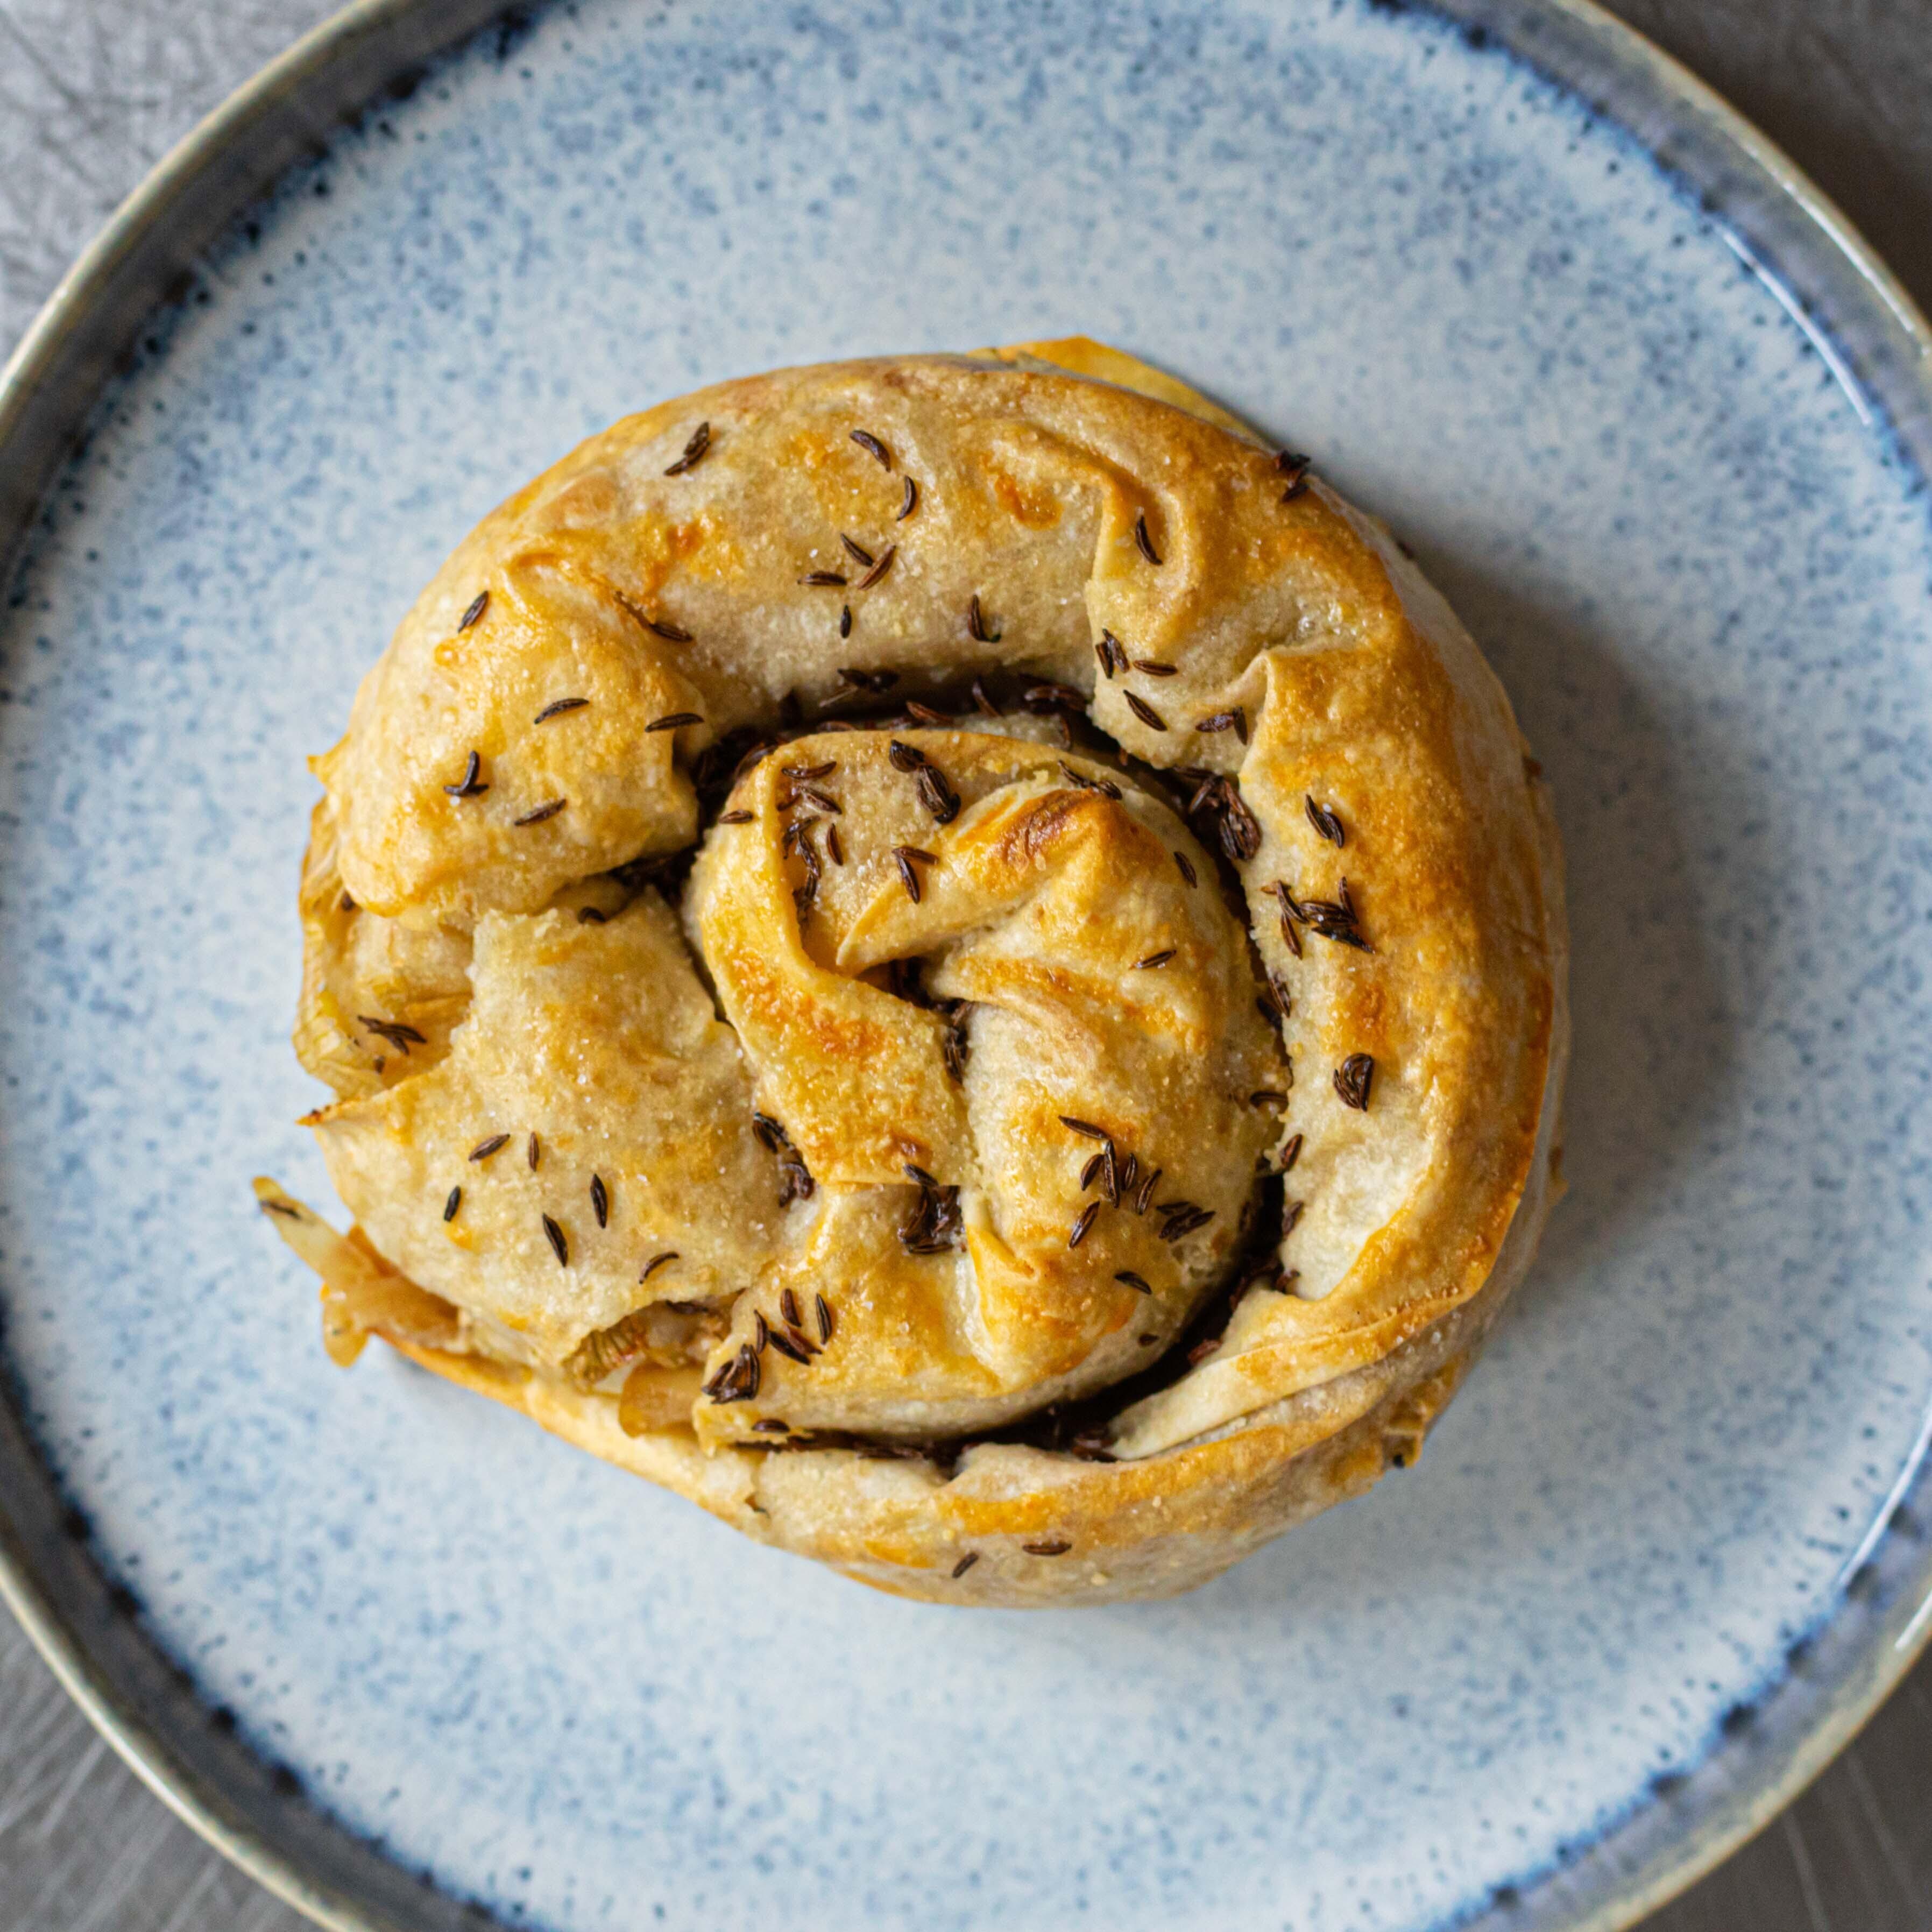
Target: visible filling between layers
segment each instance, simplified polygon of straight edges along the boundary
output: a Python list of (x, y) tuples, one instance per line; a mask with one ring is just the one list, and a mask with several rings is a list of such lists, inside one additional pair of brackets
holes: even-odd
[[(1278, 1031), (1288, 996), (1261, 968), (1240, 915), (1239, 793), (1228, 781), (1135, 766), (1079, 716), (1080, 693), (1054, 686), (929, 690), (895, 714), (876, 715), (896, 678), (872, 673), (813, 727), (716, 746), (694, 760), (700, 848), (574, 881), (541, 910), (412, 923), (363, 911), (334, 873), (332, 815), (322, 807), (304, 893), (312, 956), (298, 1045), (343, 1098), (311, 1118), (376, 1273), (336, 1286), (332, 1321), (479, 1353), (616, 1398), (627, 1429), (693, 1428), (702, 1442), (768, 1446), (872, 1438), (957, 1448), (994, 1430), (1107, 1454), (1107, 1409), (1171, 1379), (1212, 1346), (1242, 1260), (1275, 1292), (1294, 1286), (1274, 1258), (1293, 1072)], [(568, 730), (580, 704), (555, 707), (544, 723)], [(482, 796), (483, 763), (454, 779)], [(398, 1282), (422, 1296), (398, 1316)]]

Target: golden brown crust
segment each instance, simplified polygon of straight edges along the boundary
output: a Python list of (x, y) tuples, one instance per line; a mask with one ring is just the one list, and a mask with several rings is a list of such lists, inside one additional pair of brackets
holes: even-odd
[[(752, 1132), (750, 1082), (734, 1035), (718, 1021), (669, 908), (648, 888), (622, 911), (590, 923), (556, 908), (527, 916), (485, 914), (476, 928), (472, 1002), (444, 1055), (413, 1076), (310, 1116), (334, 1182), (380, 1251), (411, 1278), (491, 1325), (498, 1346), (556, 1370), (586, 1338), (651, 1301), (733, 1294), (758, 1270), (778, 1233), (775, 1164)], [(680, 1258), (640, 1286), (645, 1260), (674, 1250)]]
[[(1124, 773), (1051, 748), (964, 730), (807, 735), (749, 772), (728, 800), (748, 818), (713, 832), (693, 874), (686, 911), (728, 1018), (758, 1072), (758, 1106), (781, 1120), (827, 1200), (807, 1246), (780, 1260), (743, 1301), (714, 1370), (791, 1300), (800, 1312), (823, 1293), (832, 1334), (807, 1362), (770, 1354), (753, 1397), (698, 1410), (702, 1440), (744, 1439), (777, 1417), (795, 1426), (942, 1436), (989, 1426), (1123, 1378), (1173, 1336), (1233, 1261), (1257, 1165), (1280, 1137), (1279, 1117), (1250, 1098), (1288, 1081), (1278, 1039), (1258, 1012), (1243, 928), (1212, 886), (1213, 862), (1173, 812)], [(957, 1190), (961, 1229), (938, 1253), (907, 1252), (898, 1232), (934, 1190)], [(869, 982), (894, 962), (922, 961), (929, 996), (969, 1003), (952, 1018)], [(838, 810), (788, 842), (783, 806), (807, 782)], [(836, 829), (842, 859), (806, 873), (797, 847)], [(1184, 1234), (1160, 1208), (1179, 1200), (1210, 1218)], [(918, 842), (916, 898), (894, 858)], [(1138, 1174), (1159, 1169), (1159, 1200), (1139, 1202)], [(816, 878), (802, 916), (794, 900)]]
[[(346, 1096), (321, 1119), (343, 1192), (391, 1258), (464, 1310), (458, 1352), (398, 1334), (412, 1353), (760, 1536), (902, 1593), (973, 1602), (1100, 1601), (1184, 1588), (1379, 1473), (1390, 1443), (1417, 1439), (1526, 1265), (1544, 1214), (1564, 1050), (1560, 862), (1544, 797), (1500, 690), (1456, 620), (1382, 530), (1174, 383), (1096, 344), (780, 371), (666, 405), (596, 437), (486, 520), (432, 584), (358, 695), (348, 737), (317, 765), (327, 789), (305, 884), (304, 1060)], [(523, 1201), (478, 1220), (498, 1278), (486, 1288), (424, 1204), (481, 1106), (552, 1105), (556, 1055), (518, 1048), (475, 1079), (487, 1008), (513, 1040), (517, 998), (486, 1003), (487, 957), (526, 927), (599, 946), (654, 917), (596, 873), (693, 838), (692, 753), (740, 724), (770, 728), (788, 692), (812, 711), (867, 672), (899, 672), (904, 692), (1003, 668), (1070, 686), (1131, 759), (1197, 768), (1201, 826), (1231, 860), (1281, 1023), (1279, 1041), (1252, 1009), (1262, 983), (1200, 844), (1135, 771), (968, 730), (826, 736), (754, 766), (707, 838), (685, 911), (724, 1012), (716, 1074), (668, 1084), (676, 1119), (724, 1133), (727, 1086), (757, 1096), (792, 1138), (744, 1154), (730, 1203), (664, 1185), (670, 1151), (633, 1132), (626, 1197), (686, 1194), (686, 1246), (722, 1213), (740, 1246), (709, 1264), (732, 1324), (677, 1341), (622, 1328), (590, 1376), (559, 1370), (590, 1334), (676, 1292), (603, 1228), (610, 1262), (544, 1278)], [(956, 1434), (1120, 1377), (1146, 1332), (1157, 1355), (1228, 1264), (1257, 1156), (1292, 1159), (1276, 1285), (1238, 1293), (1218, 1348), (1114, 1419), (1105, 1462), (1011, 1444), (971, 1448), (950, 1474), (927, 1458), (756, 1446), (764, 1429)], [(1071, 1261), (1060, 1232), (1081, 1203), (1064, 1115), (1174, 1173), (1215, 1219), (1168, 1243), (1120, 1202), (1092, 1216)], [(964, 1246), (908, 1253), (897, 1216), (926, 1198), (908, 1168), (962, 1192)], [(925, 957), (928, 996), (973, 1002), (963, 1083), (939, 1016), (886, 989), (891, 962)], [(827, 759), (839, 769), (817, 832), (842, 827), (845, 864), (802, 857), (796, 790)], [(693, 1371), (676, 1347), (702, 1352), (712, 1381), (750, 1351), (757, 1393), (677, 1416)], [(819, 1183), (776, 1219), (744, 1194), (776, 1153)], [(353, 1022), (375, 986), (416, 1033), (405, 1068)], [(628, 964), (651, 1004), (690, 967), (662, 946)], [(582, 1042), (608, 1028), (573, 992), (556, 1007), (560, 1036)], [(476, 946), (476, 1011), (453, 983)], [(807, 1312), (820, 1292), (837, 1306), (831, 1335)], [(909, 885), (893, 848), (922, 852)]]

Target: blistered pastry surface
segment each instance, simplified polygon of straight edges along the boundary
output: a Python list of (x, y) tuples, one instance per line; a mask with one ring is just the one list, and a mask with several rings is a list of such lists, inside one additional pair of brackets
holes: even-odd
[[(484, 521), (425, 592), (358, 695), (347, 736), (316, 766), (326, 789), (305, 886), (304, 1060), (344, 1096), (317, 1120), (341, 1192), (384, 1256), (468, 1316), (472, 1344), (614, 1406), (632, 1364), (632, 1423), (796, 1461), (814, 1436), (956, 1440), (1125, 1384), (1086, 1440), (1124, 1462), (1149, 1460), (1394, 1360), (1484, 1288), (1532, 1179), (1558, 1022), (1563, 935), (1538, 784), (1500, 690), (1452, 614), (1376, 525), (1183, 390), (1095, 344), (778, 371), (659, 406), (593, 439)], [(699, 1307), (704, 1387), (683, 1418), (689, 1364), (644, 1351), (644, 1310)], [(992, 718), (1020, 692), (1102, 736)], [(718, 761), (753, 736), (783, 740), (719, 783)], [(1216, 1332), (1168, 1360), (1204, 1306)]]

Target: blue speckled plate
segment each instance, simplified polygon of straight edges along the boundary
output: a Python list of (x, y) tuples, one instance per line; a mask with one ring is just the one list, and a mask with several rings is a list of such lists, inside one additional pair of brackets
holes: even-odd
[[(806, 1928), (1264, 1928), (1309, 1932), (1620, 1924), (1725, 1848), (1845, 1734), (1916, 1646), (1931, 1571), (1911, 1512), (1932, 1387), (1928, 1202), (1932, 800), (1926, 339), (1896, 293), (1779, 160), (1639, 45), (1577, 5), (1508, 0), (1442, 16), (1350, 1), (825, 0), (790, 6), (584, 0), (475, 41), (374, 108), (214, 248), (94, 412), (89, 443), (50, 492), (4, 616), (0, 721), (0, 1301), (18, 1430), (2, 1455), (8, 1587), (78, 1690), (159, 1784), (269, 1880), (341, 1925), (454, 1924), (462, 1902), (562, 1932), (724, 1922)], [(1555, 783), (1570, 863), (1576, 1034), (1565, 1202), (1531, 1282), (1420, 1466), (1177, 1603), (1051, 1615), (955, 1612), (892, 1602), (731, 1535), (687, 1508), (375, 1352), (345, 1376), (321, 1353), (311, 1283), (256, 1219), (251, 1174), (330, 1198), (297, 1115), (316, 1098), (286, 1048), (299, 958), (292, 894), (317, 752), (418, 586), (474, 519), (587, 433), (648, 400), (774, 363), (1083, 332), (1165, 364), (1298, 446), (1409, 539), (1489, 650)], [(393, 66), (433, 9), (385, 0), (351, 24)], [(16, 372), (10, 419), (107, 267), (98, 261)], [(284, 101), (321, 74), (342, 38), (283, 74)]]

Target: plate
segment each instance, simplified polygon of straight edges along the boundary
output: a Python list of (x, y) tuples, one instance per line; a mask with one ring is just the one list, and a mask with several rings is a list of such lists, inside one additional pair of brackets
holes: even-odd
[[(421, 64), (474, 15), (394, 0), (352, 10), (241, 96), (137, 196), (20, 351), (0, 402), (2, 499), (30, 532), (1, 622), (0, 1286), (8, 1386), (0, 1504), (8, 1593), (92, 1713), (164, 1794), (265, 1880), (334, 1924), (416, 1928), (502, 1920), (580, 1932), (740, 1918), (796, 1928), (1281, 1927), (1298, 1932), (1623, 1925), (1723, 1853), (1834, 1750), (1909, 1661), (1932, 1617), (1922, 1482), (1932, 1387), (1927, 1222), (1932, 842), (1929, 338), (1896, 287), (1790, 165), (1643, 44), (1582, 6), (1520, 0), (1427, 12), (1362, 1), (840, 0), (553, 4)], [(418, 585), (484, 509), (596, 428), (656, 398), (772, 364), (1084, 332), (1120, 343), (1291, 441), (1409, 540), (1489, 650), (1555, 783), (1570, 862), (1576, 1036), (1564, 1203), (1533, 1280), (1419, 1466), (1175, 1603), (1071, 1613), (969, 1613), (892, 1602), (730, 1535), (686, 1507), (380, 1354), (343, 1376), (320, 1350), (312, 1288), (254, 1213), (254, 1172), (328, 1198), (297, 1115), (316, 1099), (286, 1046), (298, 964), (292, 887), (318, 751)]]

